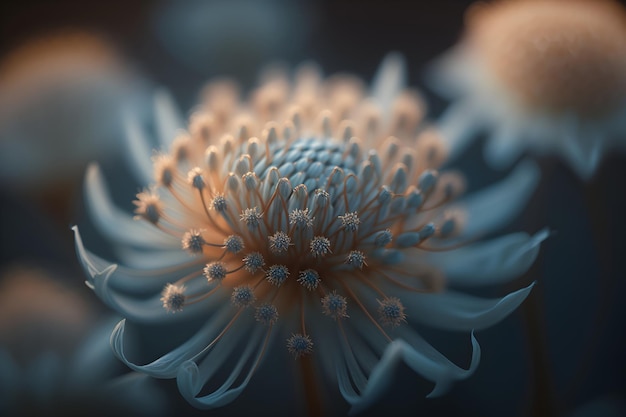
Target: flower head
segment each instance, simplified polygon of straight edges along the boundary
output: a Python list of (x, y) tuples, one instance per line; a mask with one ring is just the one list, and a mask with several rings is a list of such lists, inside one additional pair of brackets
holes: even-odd
[(460, 99), (443, 118), (443, 130), (449, 133), (453, 146), (459, 148), (479, 128), (487, 127), (493, 132), (485, 150), (486, 160), (496, 167), (508, 166), (523, 150), (528, 149), (538, 154), (555, 153), (565, 158), (580, 176), (587, 179), (592, 176), (604, 151), (609, 147), (626, 149), (624, 138), (626, 127), (623, 121), (626, 110), (626, 43), (622, 41), (626, 36), (626, 10), (616, 2), (609, 0), (548, 1), (544, 0), (512, 0), (472, 6), (467, 15), (466, 35), (460, 45), (441, 61), (434, 76), (443, 93)]
[[(492, 325), (516, 308), (530, 291), (531, 286), (495, 300), (477, 298), (448, 290), (448, 286), (485, 284), (513, 278), (532, 263), (546, 232), (533, 236), (515, 234), (487, 243), (463, 244), (507, 221), (523, 204), (536, 179), (536, 168), (526, 163), (505, 180), (462, 204), (455, 201), (464, 186), (460, 174), (438, 171), (445, 158), (445, 147), (432, 129), (417, 130), (422, 108), (416, 93), (403, 92), (403, 64), (400, 56), (392, 55), (385, 60), (370, 92), (353, 78), (332, 78), (324, 82), (313, 67), (302, 68), (292, 86), (284, 79), (285, 94), (276, 94), (277, 83), (269, 81), (253, 93), (253, 104), (225, 111), (210, 101), (191, 119), (184, 160), (178, 161), (166, 184), (158, 174), (154, 180), (164, 206), (157, 220), (145, 215), (133, 224), (112, 216), (98, 169), (92, 166), (87, 174), (87, 196), (97, 221), (115, 238), (145, 250), (128, 257), (131, 268), (107, 264), (84, 249), (76, 228), (77, 248), (93, 289), (109, 304), (130, 320), (141, 323), (184, 322), (201, 315), (206, 324), (189, 336), (189, 342), (168, 354), (167, 359), (142, 366), (132, 363), (124, 354), (123, 334), (131, 330), (120, 324), (111, 339), (118, 356), (134, 369), (159, 377), (177, 378), (182, 395), (196, 407), (212, 409), (235, 398), (232, 383), (236, 378), (246, 384), (267, 351), (277, 329), (292, 334), (281, 347), (298, 358), (306, 355), (323, 369), (327, 378), (339, 384), (348, 401), (361, 408), (372, 401), (385, 382), (378, 378), (366, 389), (368, 375), (399, 355), (416, 371), (436, 384), (436, 395), (451, 381), (467, 377), (478, 365), (479, 346), (473, 337), (474, 355), (468, 371), (457, 367), (419, 337), (412, 325), (422, 322), (439, 328), (471, 331)], [(216, 375), (201, 363), (214, 360), (224, 363), (229, 357), (237, 363), (233, 375), (214, 394), (200, 394)], [(367, 361), (368, 374), (352, 364)], [(180, 150), (175, 140), (170, 147), (173, 156)], [(393, 341), (397, 336), (408, 342), (400, 346)], [(160, 256), (145, 256), (146, 250)], [(123, 233), (115, 226), (124, 223)], [(156, 301), (148, 296), (156, 291)], [(153, 264), (147, 273), (146, 262)]]

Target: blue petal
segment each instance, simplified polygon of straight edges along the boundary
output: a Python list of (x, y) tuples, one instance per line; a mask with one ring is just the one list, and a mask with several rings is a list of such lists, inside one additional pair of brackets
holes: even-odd
[(145, 269), (133, 269), (113, 264), (93, 254), (84, 247), (78, 227), (74, 225), (75, 247), (80, 261), (88, 275), (87, 285), (93, 289), (97, 278), (106, 275), (105, 270), (113, 270), (107, 280), (107, 284), (114, 290), (126, 293), (144, 296), (161, 292), (166, 283), (172, 283), (189, 273), (199, 268), (201, 260), (188, 260), (183, 263), (174, 263), (161, 268)]
[(111, 239), (131, 245), (146, 247), (165, 248), (180, 248), (180, 242), (172, 236), (166, 234), (146, 222), (134, 220), (132, 216), (114, 206), (111, 201), (105, 181), (97, 164), (91, 164), (87, 170), (84, 187), (87, 205), (92, 219), (101, 231)]
[[(235, 400), (246, 387), (261, 361), (270, 338), (271, 330), (266, 330), (267, 334), (264, 339), (263, 335), (264, 329), (257, 324), (253, 324), (255, 329), (249, 339), (244, 351), (237, 358), (237, 362), (228, 377), (215, 391), (201, 397), (196, 397), (222, 363), (214, 360), (209, 353), (200, 366), (192, 361), (188, 361), (182, 364), (177, 375), (177, 383), (182, 396), (193, 406), (200, 409), (210, 409), (223, 406)], [(233, 388), (233, 385), (244, 371), (245, 376), (240, 384)], [(242, 331), (245, 329), (238, 329), (232, 331), (250, 335), (250, 331)], [(255, 358), (250, 359), (256, 350)], [(220, 341), (217, 346), (224, 341)], [(231, 350), (227, 345), (227, 350)]]
[(549, 236), (549, 232), (546, 228), (531, 236), (525, 233), (514, 233), (483, 242), (478, 243), (447, 251), (428, 253), (422, 255), (420, 261), (429, 263), (443, 272), (449, 284), (453, 286), (469, 286), (488, 285), (506, 282), (521, 275), (532, 265), (538, 254), (541, 242)]
[(414, 332), (405, 331), (403, 336), (408, 340), (395, 340), (388, 345), (380, 361), (371, 373), (366, 389), (362, 394), (360, 401), (353, 403), (349, 414), (355, 414), (362, 411), (373, 404), (384, 392), (391, 383), (396, 368), (403, 362), (416, 372), (425, 378), (435, 383), (435, 387), (428, 397), (440, 396), (446, 392), (454, 381), (467, 378), (477, 369), (480, 359), (480, 347), (472, 332), (471, 338), (473, 349), (472, 359), (468, 370), (460, 368), (451, 362)]
[(403, 56), (399, 53), (390, 53), (385, 56), (378, 69), (371, 86), (371, 96), (379, 107), (385, 118), (391, 110), (393, 102), (404, 87), (406, 83), (406, 64)]
[(525, 143), (520, 135), (524, 135), (508, 125), (504, 125), (498, 127), (494, 133), (489, 138), (483, 150), (483, 156), (490, 167), (500, 170), (504, 170), (513, 164), (516, 159), (522, 154)]
[(157, 250), (153, 249), (141, 250), (134, 247), (123, 245), (117, 245), (114, 249), (115, 253), (124, 264), (131, 268), (135, 268), (141, 270), (158, 270), (164, 268), (170, 268), (176, 266), (183, 267), (195, 261), (200, 261), (200, 257), (192, 255), (180, 249), (176, 250)]
[(605, 138), (601, 137), (590, 128), (586, 126), (579, 126), (578, 123), (570, 122), (571, 126), (566, 127), (565, 136), (562, 144), (564, 155), (572, 168), (584, 181), (590, 181), (598, 166), (602, 156)]
[(540, 171), (536, 164), (529, 160), (522, 162), (504, 179), (499, 182), (469, 196), (458, 203), (467, 214), (466, 225), (460, 236), (470, 238), (491, 232), (505, 225), (519, 214), (526, 205), (528, 199), (533, 194), (540, 177)]
[(418, 322), (433, 327), (449, 330), (467, 330), (487, 328), (502, 320), (515, 310), (526, 298), (535, 283), (509, 294), (503, 298), (485, 299), (451, 291), (440, 293), (425, 293), (405, 294), (403, 298), (407, 315), (407, 319), (411, 322)]
[(167, 90), (161, 89), (155, 93), (155, 118), (158, 137), (163, 149), (168, 149), (170, 145), (176, 137), (180, 130), (184, 128), (185, 125), (182, 118), (179, 113), (171, 95)]
[(469, 100), (460, 100), (449, 106), (447, 110), (440, 116), (436, 123), (440, 136), (446, 145), (448, 157), (448, 161), (452, 161), (463, 152), (476, 137), (479, 131), (482, 127), (482, 123), (473, 110), (475, 104)]
[[(199, 302), (186, 306), (182, 312), (170, 313), (163, 307), (161, 299), (161, 291), (166, 283), (173, 282), (185, 274), (185, 269), (165, 270), (153, 275), (144, 271), (136, 271), (121, 267), (116, 264), (111, 264), (85, 250), (77, 228), (74, 227), (76, 239), (76, 249), (81, 263), (88, 274), (87, 285), (94, 290), (104, 303), (122, 315), (134, 321), (145, 323), (181, 322), (201, 314), (205, 314), (214, 304), (224, 298), (228, 299), (227, 291), (221, 289), (211, 297)], [(187, 282), (186, 287), (190, 293), (208, 290), (206, 280), (201, 278)]]
[(116, 356), (129, 367), (135, 371), (143, 373), (158, 378), (171, 378), (175, 377), (181, 364), (197, 355), (205, 349), (220, 333), (225, 327), (233, 315), (231, 306), (227, 304), (218, 311), (213, 314), (207, 314), (208, 318), (206, 324), (184, 343), (161, 357), (150, 363), (142, 365), (136, 364), (128, 358), (125, 353), (125, 320), (120, 321), (113, 331), (110, 339), (113, 350)]
[(152, 183), (154, 179), (153, 174), (153, 166), (151, 161), (152, 151), (152, 147), (137, 119), (135, 115), (124, 112), (124, 127), (126, 138), (125, 142), (128, 147), (129, 152), (127, 152), (128, 160), (130, 166), (138, 180), (145, 185)]

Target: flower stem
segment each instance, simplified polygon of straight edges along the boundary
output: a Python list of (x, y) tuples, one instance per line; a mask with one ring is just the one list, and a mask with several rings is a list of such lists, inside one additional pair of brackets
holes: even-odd
[(319, 390), (311, 356), (309, 355), (305, 355), (297, 359), (300, 365), (301, 374), (303, 382), (304, 392), (306, 400), (307, 414), (311, 417), (316, 417), (323, 416), (323, 411), (321, 394)]

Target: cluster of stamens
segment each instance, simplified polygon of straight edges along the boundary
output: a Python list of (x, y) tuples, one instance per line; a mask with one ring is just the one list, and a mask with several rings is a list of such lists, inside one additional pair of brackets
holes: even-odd
[[(174, 141), (170, 154), (155, 157), (155, 188), (138, 195), (137, 215), (181, 240), (181, 249), (190, 254), (190, 266), (197, 265), (196, 271), (167, 285), (162, 294), (163, 307), (172, 312), (184, 312), (185, 306), (205, 300), (223, 288), (231, 291), (230, 301), (236, 309), (254, 308), (254, 316), (259, 323), (270, 327), (279, 321), (279, 316), (297, 315), (301, 325), (287, 341), (287, 349), (297, 357), (313, 352), (313, 339), (307, 332), (306, 304), (313, 298), (321, 312), (335, 322), (350, 319), (357, 311), (389, 328), (400, 325), (406, 318), (401, 300), (385, 294), (390, 287), (411, 291), (435, 291), (437, 286), (420, 278), (420, 271), (403, 266), (407, 249), (429, 250), (429, 239), (437, 236), (443, 207), (462, 190), (462, 181), (454, 174), (438, 174), (436, 169), (443, 159), (442, 146), (430, 130), (415, 138), (417, 132), (406, 112), (422, 108), (412, 103), (407, 111), (405, 95), (395, 108), (397, 113), (387, 128), (370, 103), (357, 97), (363, 92), (347, 87), (308, 88), (320, 80), (307, 79), (298, 81), (293, 92), (288, 92), (295, 107), (276, 102), (276, 94), (261, 87), (255, 94), (256, 118), (243, 118), (234, 132), (229, 130), (236, 120), (235, 114), (207, 117), (213, 110), (209, 99), (201, 113), (193, 116), (189, 130)], [(369, 287), (377, 296), (364, 304), (353, 283)], [(205, 291), (185, 294), (186, 283), (205, 279)], [(342, 120), (350, 114), (356, 115), (355, 120)], [(272, 98), (271, 103), (263, 101), (264, 94)], [(394, 274), (385, 272), (393, 265)]]

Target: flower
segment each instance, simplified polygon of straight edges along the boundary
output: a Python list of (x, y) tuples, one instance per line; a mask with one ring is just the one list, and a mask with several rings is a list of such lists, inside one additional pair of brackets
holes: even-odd
[(467, 14), (464, 39), (435, 65), (432, 72), (433, 85), (443, 94), (457, 100), (441, 118), (441, 127), (458, 153), (479, 129), (490, 131), (484, 152), (487, 162), (498, 168), (509, 166), (525, 149), (538, 155), (555, 154), (565, 159), (579, 176), (588, 181), (593, 175), (604, 153), (611, 149), (626, 149), (626, 43), (622, 41), (626, 36), (626, 12), (622, 6), (611, 0), (548, 1), (544, 0), (513, 0), (474, 5)]
[[(182, 396), (197, 408), (213, 408), (232, 402), (248, 383), (266, 353), (281, 349), (292, 353), (297, 362), (313, 360), (357, 411), (373, 403), (389, 380), (396, 364), (402, 361), (436, 385), (431, 395), (441, 395), (453, 381), (469, 377), (479, 364), (480, 348), (472, 332), (473, 355), (469, 369), (461, 369), (419, 336), (414, 327), (421, 323), (443, 329), (471, 331), (491, 326), (512, 312), (529, 295), (532, 285), (501, 298), (482, 299), (455, 291), (454, 287), (494, 284), (517, 277), (533, 263), (546, 232), (531, 235), (517, 233), (480, 243), (468, 243), (505, 223), (520, 210), (537, 182), (537, 167), (525, 162), (500, 183), (456, 202), (464, 183), (459, 173), (437, 171), (445, 159), (445, 149), (434, 129), (419, 129), (422, 105), (416, 92), (405, 90), (403, 58), (393, 53), (385, 59), (369, 91), (358, 79), (344, 76), (322, 80), (314, 66), (303, 66), (297, 73), (293, 85), (273, 74), (252, 95), (250, 106), (238, 105), (217, 117), (212, 108), (225, 109), (214, 96), (192, 115), (188, 131), (175, 131), (164, 94), (158, 97), (157, 108), (164, 147), (171, 151), (154, 155), (154, 167), (145, 163), (150, 147), (135, 125), (130, 136), (139, 174), (151, 186), (137, 197), (159, 196), (159, 216), (132, 216), (113, 206), (99, 168), (93, 164), (86, 174), (85, 193), (93, 218), (105, 234), (120, 243), (119, 255), (129, 266), (114, 265), (85, 250), (78, 228), (74, 228), (78, 255), (88, 274), (88, 284), (104, 302), (135, 324), (175, 323), (195, 329), (183, 343), (148, 364), (139, 364), (126, 355), (127, 333), (134, 331), (122, 320), (111, 336), (116, 355), (132, 369), (160, 378), (176, 378)], [(215, 385), (219, 366), (227, 366), (226, 379)], [(235, 236), (238, 243), (233, 251), (224, 241)], [(190, 324), (200, 316), (204, 323), (199, 327)], [(283, 346), (268, 348), (273, 341)]]
[(119, 363), (109, 348), (110, 333), (119, 318), (110, 318), (100, 321), (88, 302), (80, 297), (79, 293), (62, 284), (59, 276), (51, 270), (23, 266), (16, 264), (0, 272), (0, 416), (59, 415), (110, 415), (118, 413), (137, 415), (163, 415), (167, 405), (160, 390), (151, 379), (136, 372), (128, 372), (118, 367)]
[(44, 34), (14, 48), (0, 60), (0, 161), (0, 182), (36, 191), (41, 191), (76, 178), (78, 173), (83, 171), (88, 162), (97, 156), (102, 159), (115, 155), (120, 147), (115, 140), (121, 130), (120, 109), (126, 107), (141, 108), (145, 101), (145, 83), (108, 39), (86, 30), (65, 29)]

